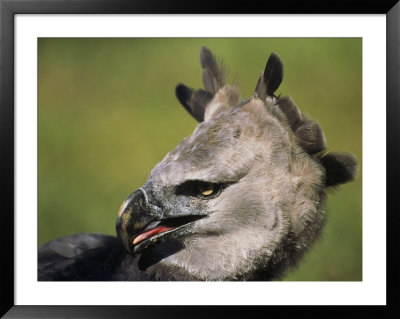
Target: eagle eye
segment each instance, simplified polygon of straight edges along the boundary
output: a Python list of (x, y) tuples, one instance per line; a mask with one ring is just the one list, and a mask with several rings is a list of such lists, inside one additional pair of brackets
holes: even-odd
[(214, 192), (214, 184), (205, 182), (199, 182), (197, 185), (198, 192), (202, 195), (206, 197), (207, 197), (213, 194)]
[(196, 197), (204, 199), (209, 199), (214, 198), (219, 195), (222, 190), (226, 185), (221, 183), (221, 184), (207, 182), (201, 181), (191, 180), (193, 181), (188, 181), (180, 185), (176, 189), (176, 195), (182, 195)]

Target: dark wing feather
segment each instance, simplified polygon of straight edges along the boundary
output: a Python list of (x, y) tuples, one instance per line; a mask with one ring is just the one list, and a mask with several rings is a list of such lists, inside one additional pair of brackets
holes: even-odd
[(46, 244), (39, 249), (38, 256), (38, 281), (77, 281), (82, 280), (86, 281), (97, 280), (111, 280), (115, 268), (118, 267), (122, 259), (126, 254), (116, 237), (98, 234), (82, 233), (63, 237)]

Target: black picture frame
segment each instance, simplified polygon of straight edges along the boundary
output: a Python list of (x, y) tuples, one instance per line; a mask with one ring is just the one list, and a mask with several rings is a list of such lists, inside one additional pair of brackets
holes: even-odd
[[(186, 317), (195, 318), (209, 316), (221, 317), (254, 315), (254, 311), (266, 315), (295, 315), (299, 317), (317, 315), (327, 317), (351, 317), (368, 314), (374, 317), (389, 318), (399, 316), (398, 297), (396, 290), (399, 284), (398, 263), (395, 259), (395, 251), (399, 238), (397, 214), (400, 210), (396, 197), (398, 192), (395, 185), (399, 177), (397, 166), (399, 162), (399, 146), (398, 139), (400, 131), (400, 68), (399, 64), (400, 50), (400, 3), (396, 0), (385, 1), (361, 0), (343, 1), (339, 0), (317, 1), (313, 0), (303, 1), (273, 1), (234, 3), (211, 1), (172, 1), (136, 0), (132, 1), (110, 0), (54, 0), (50, 1), (26, 0), (0, 0), (1, 45), (0, 52), (1, 65), (0, 84), (0, 165), (1, 169), (0, 178), (2, 189), (0, 193), (1, 221), (0, 241), (1, 245), (0, 301), (1, 305), (0, 314), (7, 318), (131, 318)], [(236, 307), (214, 306), (46, 306), (28, 306), (14, 305), (14, 159), (14, 18), (16, 14), (47, 14), (113, 14), (128, 13), (143, 14), (147, 13), (158, 14), (218, 14), (225, 13), (268, 14), (289, 13), (340, 14), (386, 14), (387, 84), (386, 130), (387, 162), (387, 200), (386, 204), (387, 230), (387, 306), (316, 306), (312, 307), (304, 306), (281, 307), (277, 306), (244, 306)]]

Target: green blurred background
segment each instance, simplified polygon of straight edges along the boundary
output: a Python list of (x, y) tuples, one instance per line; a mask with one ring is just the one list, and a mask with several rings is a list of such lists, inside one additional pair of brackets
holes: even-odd
[(61, 236), (81, 232), (115, 234), (115, 221), (118, 208), (126, 197), (145, 182), (152, 168), (185, 137), (191, 134), (197, 124), (178, 102), (174, 93), (175, 86), (180, 82), (195, 88), (202, 87), (199, 60), (199, 48), (205, 44), (230, 67), (230, 80), (234, 79), (239, 85), (243, 99), (250, 96), (271, 52), (276, 52), (284, 62), (284, 81), (276, 93), (291, 96), (303, 112), (319, 122), (325, 133), (329, 150), (347, 151), (356, 155), (360, 164), (357, 180), (329, 193), (326, 207), (328, 219), (322, 236), (296, 269), (289, 272), (284, 280), (331, 281), (362, 281), (362, 186), (361, 170), (362, 148), (362, 40), (358, 38), (115, 38), (73, 38), (39, 38), (38, 45), (38, 246)]

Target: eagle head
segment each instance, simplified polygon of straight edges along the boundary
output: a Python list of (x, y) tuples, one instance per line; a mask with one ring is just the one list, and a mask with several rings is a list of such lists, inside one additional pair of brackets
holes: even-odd
[(119, 211), (116, 225), (118, 237), (127, 251), (140, 258), (138, 266), (141, 271), (155, 272), (167, 269), (176, 269), (186, 273), (194, 280), (267, 280), (279, 278), (289, 266), (294, 265), (319, 235), (325, 220), (323, 206), (326, 188), (353, 180), (357, 166), (355, 158), (348, 153), (327, 153), (324, 135), (318, 124), (303, 114), (290, 98), (273, 95), (283, 79), (283, 66), (279, 57), (272, 53), (258, 81), (253, 96), (245, 100), (239, 100), (237, 87), (226, 84), (224, 67), (207, 48), (202, 47), (200, 52), (204, 89), (194, 90), (180, 83), (176, 89), (177, 98), (191, 115), (199, 122), (191, 136), (185, 138), (154, 167), (147, 182), (124, 201)]

